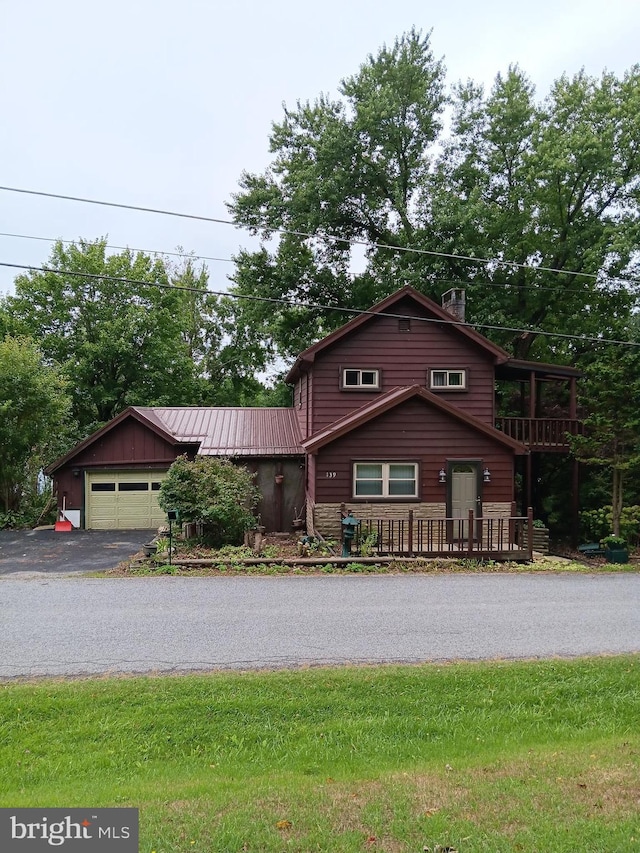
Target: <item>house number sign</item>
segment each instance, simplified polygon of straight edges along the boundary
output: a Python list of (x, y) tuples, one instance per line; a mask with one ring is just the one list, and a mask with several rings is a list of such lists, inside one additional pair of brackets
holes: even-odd
[(337, 472), (333, 471), (326, 471), (325, 476), (325, 477), (329, 479), (333, 479), (337, 477)]

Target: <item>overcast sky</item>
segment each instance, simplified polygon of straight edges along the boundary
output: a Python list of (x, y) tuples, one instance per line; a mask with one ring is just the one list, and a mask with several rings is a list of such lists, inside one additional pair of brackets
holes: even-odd
[[(271, 122), (282, 117), (282, 105), (313, 99), (323, 91), (335, 96), (340, 79), (355, 73), (368, 56), (413, 26), (431, 33), (434, 56), (444, 58), (449, 85), (468, 77), (489, 87), (497, 73), (518, 62), (543, 98), (554, 78), (584, 69), (597, 77), (605, 68), (619, 74), (639, 60), (640, 6), (638, 0), (452, 0), (446, 3), (429, 0), (323, 0), (313, 3), (290, 0), (125, 0), (96, 3), (89, 0), (0, 0), (0, 185), (91, 198), (229, 219), (225, 203), (236, 189), (241, 170), (261, 172), (269, 163), (268, 140)], [(227, 259), (249, 241), (243, 232), (228, 225), (205, 223), (0, 191), (0, 262), (40, 265), (48, 258), (51, 243), (3, 235), (72, 239), (108, 236), (111, 245), (172, 252), (178, 245), (199, 255)], [(209, 261), (211, 289), (226, 289), (231, 263)], [(0, 267), (0, 294), (11, 291), (16, 271)]]

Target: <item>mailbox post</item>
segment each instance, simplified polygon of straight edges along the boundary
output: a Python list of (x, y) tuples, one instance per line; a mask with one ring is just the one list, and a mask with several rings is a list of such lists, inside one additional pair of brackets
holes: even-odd
[(342, 530), (342, 539), (343, 543), (342, 554), (343, 557), (349, 557), (351, 554), (351, 548), (352, 542), (356, 534), (357, 529), (360, 525), (360, 520), (354, 517), (352, 511), (349, 511), (347, 515), (341, 520)]
[(169, 523), (169, 565), (173, 564), (172, 563), (172, 523), (179, 520), (179, 514), (178, 510), (168, 510), (167, 515)]

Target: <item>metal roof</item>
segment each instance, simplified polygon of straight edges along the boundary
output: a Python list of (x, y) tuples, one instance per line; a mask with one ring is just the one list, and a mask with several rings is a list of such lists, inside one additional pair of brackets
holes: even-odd
[(212, 407), (134, 407), (137, 412), (172, 435), (177, 442), (199, 444), (198, 455), (233, 456), (298, 456), (305, 454), (300, 442), (300, 434), (294, 408)]

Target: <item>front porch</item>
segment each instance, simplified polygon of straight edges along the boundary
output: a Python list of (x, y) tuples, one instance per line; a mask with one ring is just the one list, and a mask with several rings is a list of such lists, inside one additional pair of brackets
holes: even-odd
[(410, 510), (405, 518), (367, 518), (360, 521), (351, 545), (351, 554), (366, 557), (384, 556), (429, 557), (462, 557), (474, 559), (493, 560), (531, 561), (533, 557), (533, 510), (529, 509), (527, 516), (489, 517), (477, 517), (470, 510), (467, 518), (419, 518)]

